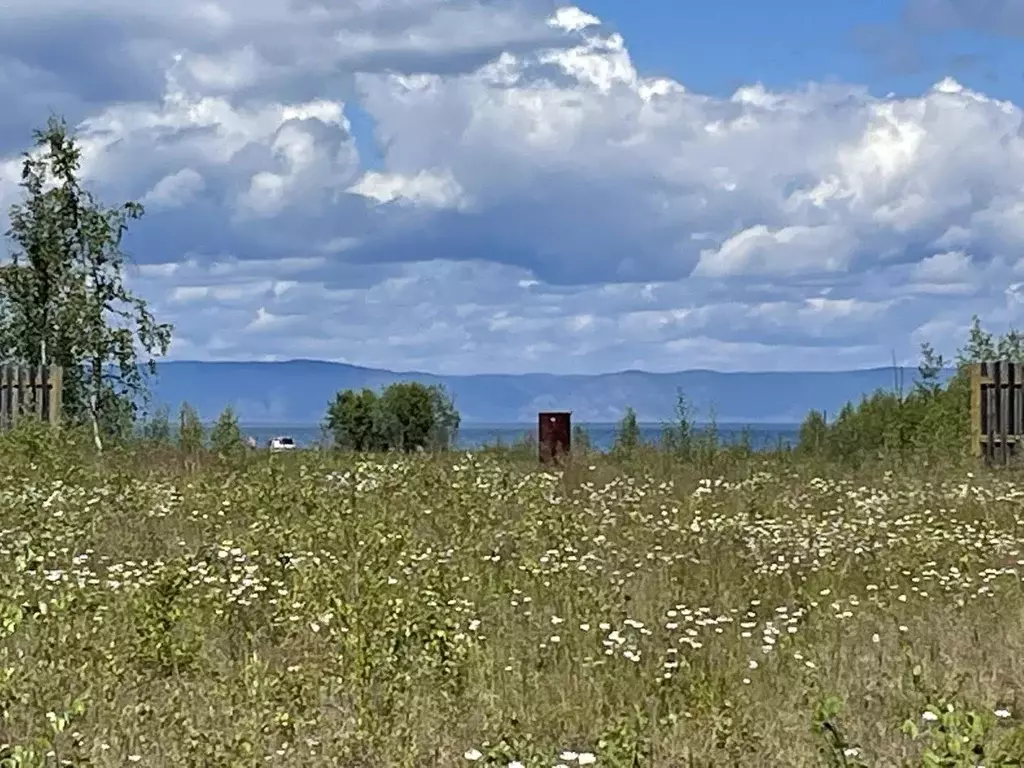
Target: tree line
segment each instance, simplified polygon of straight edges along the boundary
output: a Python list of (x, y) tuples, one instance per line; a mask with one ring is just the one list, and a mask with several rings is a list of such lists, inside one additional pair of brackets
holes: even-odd
[[(931, 462), (954, 460), (969, 455), (971, 432), (970, 402), (971, 398), (969, 366), (975, 363), (997, 360), (1024, 363), (1024, 334), (1013, 328), (998, 336), (982, 327), (979, 317), (974, 315), (965, 341), (952, 361), (947, 361), (928, 343), (922, 344), (917, 374), (913, 382), (903, 382), (897, 377), (891, 389), (865, 396), (859, 403), (847, 403), (830, 422), (822, 412), (811, 411), (801, 425), (796, 452), (806, 456), (818, 456), (831, 461), (860, 465), (883, 458), (900, 461), (919, 460)], [(953, 373), (944, 382), (943, 375), (951, 366)]]
[[(875, 462), (955, 462), (969, 456), (971, 434), (970, 393), (970, 365), (995, 359), (1024, 364), (1024, 333), (1012, 328), (999, 336), (985, 329), (975, 314), (970, 325), (965, 343), (958, 349), (953, 360), (947, 360), (928, 343), (921, 344), (917, 373), (911, 382), (902, 380), (902, 369), (894, 367), (893, 387), (865, 395), (859, 402), (847, 402), (831, 419), (823, 411), (811, 410), (800, 425), (796, 443), (778, 446), (776, 451), (802, 458), (856, 467)], [(674, 420), (663, 427), (658, 442), (644, 443), (635, 411), (628, 407), (617, 427), (612, 453), (627, 458), (654, 450), (692, 463), (709, 464), (726, 454), (742, 458), (753, 453), (749, 431), (736, 442), (726, 445), (720, 440), (713, 417), (708, 425), (698, 427), (692, 407), (680, 392)]]

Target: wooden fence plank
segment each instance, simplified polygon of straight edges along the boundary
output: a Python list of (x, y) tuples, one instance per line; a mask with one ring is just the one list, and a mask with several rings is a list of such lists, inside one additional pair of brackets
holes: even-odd
[(22, 366), (17, 369), (17, 408), (15, 416), (16, 421), (23, 420), (27, 413), (29, 389), (28, 376), (29, 371), (27, 367)]
[(0, 366), (0, 429), (7, 429), (11, 427), (10, 410), (10, 402), (12, 393), (10, 385), (10, 380), (11, 368), (4, 366)]
[(1015, 456), (1023, 451), (1020, 447), (1024, 442), (1024, 364), (1007, 361), (987, 361), (972, 365), (970, 370), (971, 400), (971, 447), (973, 455), (989, 462), (1005, 465)]
[(970, 372), (970, 386), (971, 432), (971, 454), (979, 458), (982, 454), (982, 436), (981, 432), (983, 423), (982, 416), (982, 399), (983, 393), (981, 377), (982, 365), (972, 365)]
[(59, 423), (62, 409), (62, 388), (63, 380), (62, 369), (58, 366), (41, 367), (0, 364), (0, 431), (12, 428), (21, 418), (34, 417), (52, 424)]
[(49, 402), (48, 423), (54, 424), (58, 424), (61, 418), (62, 410), (63, 372), (59, 366), (51, 366), (49, 369)]

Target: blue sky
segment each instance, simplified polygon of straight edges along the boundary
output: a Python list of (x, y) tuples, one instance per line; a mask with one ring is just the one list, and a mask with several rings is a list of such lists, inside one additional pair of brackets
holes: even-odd
[(182, 359), (331, 359), (371, 366), (452, 373), (541, 371), (590, 373), (630, 368), (747, 370), (855, 368), (911, 359), (922, 340), (952, 353), (974, 312), (996, 331), (1021, 324), (1024, 277), (1024, 53), (1024, 0), (864, 0), (858, 3), (723, 1), (712, 3), (592, 1), (575, 8), (540, 0), (187, 0), (174, 4), (13, 0), (0, 9), (0, 206), (18, 202), (19, 155), (52, 110), (68, 116), (82, 141), (86, 182), (108, 202), (141, 198), (149, 211), (126, 242), (136, 262), (131, 284), (177, 329), (171, 357)]
[[(1020, 52), (1019, 40), (960, 25), (950, 25), (946, 16), (920, 2), (908, 5), (897, 0), (866, 0), (854, 3), (790, 0), (784, 3), (765, 3), (752, 0), (725, 0), (715, 3), (687, 3), (658, 0), (633, 5), (615, 0), (600, 0), (587, 4), (587, 10), (605, 19), (627, 38), (634, 61), (641, 70), (666, 74), (701, 92), (726, 95), (755, 79), (772, 88), (792, 88), (808, 81), (829, 80), (867, 85), (878, 97), (891, 92), (906, 95), (918, 94), (945, 76), (954, 75), (966, 86), (980, 88), (1003, 99), (1024, 96), (1024, 57)], [(937, 23), (930, 28), (911, 16), (927, 15)], [(1024, 3), (1006, 2), (1022, 8)], [(949, 5), (969, 6), (964, 2)]]

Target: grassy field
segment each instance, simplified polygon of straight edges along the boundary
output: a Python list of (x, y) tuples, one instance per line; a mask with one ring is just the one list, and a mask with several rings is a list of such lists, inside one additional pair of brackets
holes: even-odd
[(1024, 560), (1023, 493), (1009, 475), (814, 472), (782, 461), (753, 459), (720, 478), (669, 465), (653, 470), (585, 458), (562, 474), (484, 455), (365, 460), (310, 456), (250, 458), (241, 466), (159, 471), (61, 460), (56, 449), (37, 445), (35, 456), (0, 454), (0, 742), (5, 765), (144, 766), (602, 766), (1019, 765), (1024, 751), (1024, 604), (1019, 573)]

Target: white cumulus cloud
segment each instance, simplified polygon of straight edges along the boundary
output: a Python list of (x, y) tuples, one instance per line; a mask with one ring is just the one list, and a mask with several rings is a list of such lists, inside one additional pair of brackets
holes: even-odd
[[(44, 103), (72, 117), (84, 148), (83, 173), (105, 200), (142, 199), (149, 211), (129, 237), (134, 284), (177, 329), (173, 355), (194, 358), (330, 358), (377, 366), (445, 372), (538, 370), (828, 368), (882, 364), (928, 338), (947, 350), (976, 311), (997, 327), (1021, 320), (1022, 304), (1005, 286), (1024, 282), (1024, 185), (1022, 108), (944, 79), (916, 96), (880, 98), (861, 86), (816, 83), (775, 91), (753, 82), (727, 95), (703, 94), (678, 81), (637, 70), (627, 41), (584, 8), (556, 7), (539, 0), (360, 0), (331, 7), (280, 0), (209, 0), (152, 6), (105, 0), (89, 5), (15, 1), (0, 8), (2, 69), (32, 78), (31, 94), (0, 76), (0, 95), (9, 107), (0, 124), (0, 203), (17, 199), (18, 161), (33, 128), (45, 122)], [(95, 47), (64, 45), (91, 33)]]

